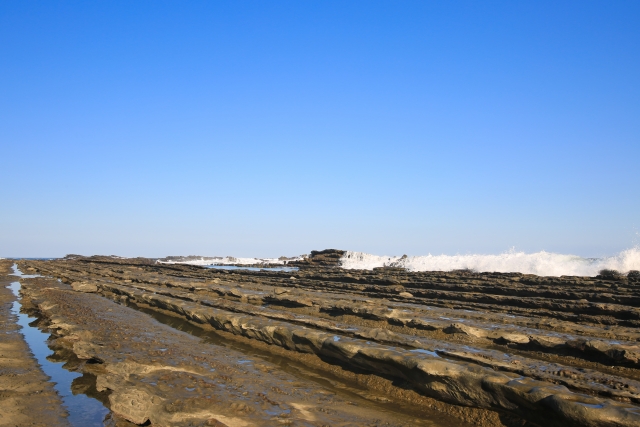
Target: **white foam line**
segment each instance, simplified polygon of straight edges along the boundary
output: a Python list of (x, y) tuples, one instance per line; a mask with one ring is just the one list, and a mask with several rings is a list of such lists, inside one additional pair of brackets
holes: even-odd
[(523, 252), (511, 251), (496, 255), (483, 255), (479, 254), (463, 255), (452, 255), (400, 256), (380, 256), (359, 252), (347, 251), (341, 259), (342, 267), (346, 269), (372, 269), (378, 267), (397, 267), (404, 268), (410, 271), (448, 271), (460, 269), (470, 269), (480, 272), (515, 272), (545, 276), (559, 276), (563, 275), (580, 276), (596, 276), (601, 269), (610, 269), (617, 270), (623, 273), (633, 270), (640, 270), (640, 247), (635, 247), (621, 252), (613, 256), (597, 259), (580, 257), (575, 255), (554, 253), (542, 251), (528, 254)]

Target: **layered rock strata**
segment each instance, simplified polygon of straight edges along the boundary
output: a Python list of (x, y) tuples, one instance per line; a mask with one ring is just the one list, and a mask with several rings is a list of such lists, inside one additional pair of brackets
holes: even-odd
[[(27, 263), (32, 267), (74, 286), (80, 293), (93, 292), (121, 302), (133, 302), (181, 317), (192, 322), (231, 333), (251, 342), (314, 356), (326, 363), (399, 381), (423, 396), (456, 405), (493, 411), (539, 425), (608, 426), (639, 425), (640, 384), (636, 297), (635, 292), (640, 284), (632, 277), (598, 278), (572, 277), (553, 278), (516, 274), (453, 272), (412, 273), (388, 268), (365, 272), (308, 265), (297, 272), (265, 272), (213, 270), (185, 265), (158, 265), (148, 261), (95, 258), (78, 258), (71, 260)], [(330, 251), (316, 256), (336, 257), (336, 251)]]
[(288, 425), (311, 426), (335, 425), (354, 426), (409, 426), (413, 425), (471, 427), (452, 418), (442, 417), (438, 420), (422, 422), (409, 415), (381, 410), (363, 400), (346, 399), (314, 383), (305, 382), (281, 370), (277, 365), (195, 337), (158, 323), (145, 314), (118, 304), (95, 293), (79, 291), (52, 279), (29, 279), (24, 284), (24, 305), (41, 319), (41, 325), (54, 334), (50, 345), (60, 352), (69, 351), (82, 361), (75, 369), (96, 378), (95, 389), (108, 395), (107, 404), (115, 418), (139, 425), (168, 426), (227, 426), (231, 427)]

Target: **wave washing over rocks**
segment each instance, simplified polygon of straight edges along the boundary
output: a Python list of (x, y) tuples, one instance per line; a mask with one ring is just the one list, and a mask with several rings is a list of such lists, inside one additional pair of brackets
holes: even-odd
[(546, 276), (597, 276), (601, 270), (613, 270), (623, 273), (634, 270), (640, 270), (640, 247), (635, 247), (623, 251), (613, 256), (601, 258), (586, 258), (569, 254), (561, 254), (543, 251), (532, 253), (520, 252), (513, 250), (497, 255), (471, 254), (465, 255), (381, 256), (361, 252), (332, 249), (321, 251), (311, 251), (311, 255), (303, 255), (294, 257), (264, 258), (245, 258), (229, 256), (221, 257), (191, 256), (169, 256), (155, 261), (160, 264), (183, 264), (203, 266), (215, 265), (258, 266), (286, 265), (295, 266), (338, 267), (346, 269), (372, 270), (374, 268), (400, 268), (415, 272), (469, 270), (480, 272), (519, 273)]
[(347, 269), (361, 269), (370, 270), (374, 268), (385, 267), (403, 268), (409, 271), (449, 271), (467, 269), (482, 272), (490, 272), (534, 274), (542, 276), (596, 276), (602, 269), (615, 270), (622, 273), (640, 269), (640, 247), (635, 247), (621, 252), (611, 257), (599, 258), (585, 258), (574, 255), (553, 253), (544, 251), (528, 254), (523, 252), (511, 251), (496, 255), (482, 255), (478, 254), (462, 255), (391, 256), (380, 256), (359, 252), (347, 251), (341, 258), (341, 267)]

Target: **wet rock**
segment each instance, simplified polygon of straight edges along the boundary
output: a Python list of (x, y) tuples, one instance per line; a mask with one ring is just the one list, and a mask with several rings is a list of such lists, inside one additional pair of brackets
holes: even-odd
[[(499, 335), (495, 338), (495, 341), (501, 344), (527, 344), (530, 342), (530, 338), (526, 335), (519, 333), (514, 333), (504, 332), (502, 333), (493, 334), (494, 335)], [(492, 334), (489, 334), (490, 337)]]
[(345, 251), (334, 249), (327, 249), (320, 251), (311, 251), (310, 255), (298, 261), (291, 261), (287, 264), (301, 268), (318, 267), (338, 267), (341, 263), (341, 259), (345, 252)]
[(619, 271), (611, 269), (602, 269), (604, 270), (600, 270), (598, 276), (595, 276), (598, 278), (608, 280), (618, 280), (622, 279), (622, 275)]
[(290, 293), (283, 293), (276, 296), (264, 298), (273, 304), (280, 304), (285, 306), (312, 307), (314, 304), (313, 299), (304, 297), (288, 294)]
[(553, 336), (538, 335), (530, 336), (530, 343), (535, 346), (537, 346), (548, 349), (563, 348), (566, 344), (566, 340), (562, 338)]
[(453, 334), (455, 333), (467, 335), (472, 337), (481, 338), (486, 336), (487, 332), (483, 330), (467, 325), (459, 323), (454, 323), (444, 329), (444, 332)]
[(73, 290), (78, 292), (93, 293), (98, 291), (97, 285), (84, 282), (72, 282), (71, 286)]
[(627, 279), (630, 281), (636, 282), (640, 281), (640, 271), (638, 270), (630, 270), (627, 274)]
[(398, 340), (398, 335), (389, 330), (378, 328), (373, 329), (367, 329), (362, 331), (357, 334), (358, 337), (366, 339), (371, 339), (376, 341), (385, 342), (394, 342)]
[(154, 407), (159, 406), (161, 402), (158, 397), (151, 394), (143, 389), (131, 387), (112, 392), (109, 396), (109, 402), (112, 411), (116, 414), (135, 424), (141, 425), (147, 422), (152, 414)]
[(102, 350), (98, 345), (89, 342), (83, 341), (78, 341), (73, 344), (73, 350), (76, 355), (79, 359), (90, 360), (95, 362), (102, 363), (103, 362), (99, 355)]

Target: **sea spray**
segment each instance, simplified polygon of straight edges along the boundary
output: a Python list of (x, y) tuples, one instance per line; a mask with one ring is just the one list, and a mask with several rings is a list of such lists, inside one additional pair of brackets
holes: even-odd
[(469, 269), (481, 272), (516, 272), (546, 276), (560, 276), (564, 275), (581, 276), (596, 276), (600, 270), (606, 269), (617, 270), (624, 273), (633, 270), (640, 270), (640, 247), (635, 247), (623, 251), (611, 257), (597, 258), (585, 258), (574, 255), (553, 253), (544, 251), (529, 254), (513, 250), (497, 255), (483, 255), (479, 254), (459, 255), (395, 256), (380, 256), (360, 252), (346, 251), (341, 260), (344, 269), (371, 269), (377, 267), (395, 267), (404, 268), (410, 271), (447, 271), (463, 269)]

